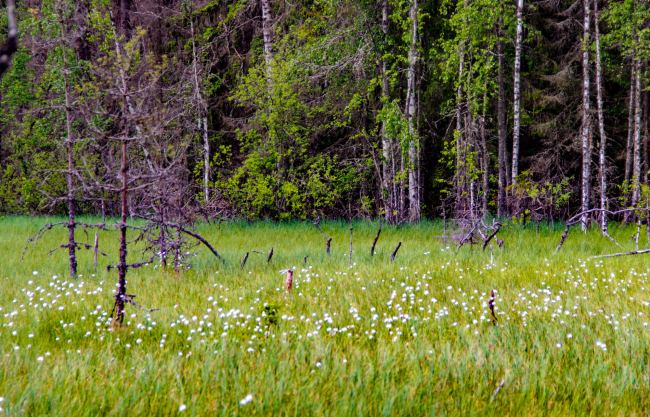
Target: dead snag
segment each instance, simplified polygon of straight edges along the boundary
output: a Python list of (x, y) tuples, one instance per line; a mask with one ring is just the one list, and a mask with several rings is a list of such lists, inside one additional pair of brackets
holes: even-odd
[[(270, 263), (271, 260), (274, 252), (272, 247), (269, 253), (268, 252), (267, 262), (268, 263)], [(263, 255), (267, 255), (267, 253), (265, 252), (263, 252), (254, 250), (251, 252)]]
[(502, 225), (500, 222), (496, 222), (498, 223), (495, 223), (496, 228), (493, 232), (493, 233), (488, 236), (483, 245), (483, 250), (484, 252), (486, 248), (490, 241), (496, 236), (500, 229)]
[(375, 256), (374, 255), (374, 250), (377, 242), (380, 236), (382, 226), (381, 222), (379, 225), (379, 228), (375, 238), (372, 244), (372, 246), (370, 252), (371, 257)]
[[(626, 222), (629, 217), (629, 213), (635, 213), (639, 215), (644, 212), (646, 213), (650, 213), (649, 208), (631, 208), (618, 210), (613, 212), (605, 209), (597, 208), (578, 213), (567, 220), (565, 230), (559, 245), (556, 250), (556, 254), (561, 249), (568, 235), (570, 228), (576, 224), (581, 222), (582, 217), (588, 214), (599, 212), (603, 215), (609, 215), (613, 217), (621, 214), (625, 214)], [(620, 245), (607, 233), (603, 233), (603, 235), (610, 239), (614, 243), (620, 247)]]
[(478, 226), (479, 223), (477, 222), (472, 228), (466, 236), (462, 239), (461, 240), (458, 247), (457, 248), (456, 253), (458, 253), (459, 249), (466, 243), (472, 239), (474, 232)]
[(351, 268), (352, 264), (352, 260), (353, 244), (353, 228), (351, 225), (350, 230), (350, 242), (349, 261), (349, 265)]
[(225, 259), (213, 248), (207, 240), (200, 235), (184, 228), (179, 226), (180, 227), (180, 231), (193, 237), (198, 240), (202, 243), (219, 259), (224, 263), (225, 263)]
[(619, 253), (603, 255), (593, 256), (587, 259), (606, 258), (615, 257), (631, 255), (650, 253), (650, 249), (646, 249), (648, 250), (644, 250), (638, 251), (639, 250), (623, 253)]
[(400, 248), (402, 244), (402, 242), (399, 242), (397, 246), (391, 255), (391, 263), (393, 262), (397, 254), (397, 253)]
[(321, 218), (317, 217), (313, 224), (315, 225), (322, 235), (326, 241), (327, 246), (326, 247), (326, 252), (329, 257), (331, 257), (330, 250), (330, 249), (332, 238), (327, 238), (327, 237), (324, 233), (320, 227), (320, 219)]
[(99, 241), (98, 232), (96, 229), (95, 233), (94, 248), (94, 267), (95, 271), (97, 269), (98, 251), (98, 245)]
[(249, 255), (249, 252), (246, 252), (245, 256), (241, 264), (241, 269), (243, 269), (245, 265)]
[(489, 308), (491, 312), (492, 318), (492, 323), (495, 327), (497, 324), (497, 319), (495, 315), (494, 308), (494, 304), (495, 298), (494, 289), (493, 291), (492, 289), (491, 294), (489, 301)]
[(309, 256), (305, 256), (304, 259), (304, 264), (306, 265), (308, 257)]

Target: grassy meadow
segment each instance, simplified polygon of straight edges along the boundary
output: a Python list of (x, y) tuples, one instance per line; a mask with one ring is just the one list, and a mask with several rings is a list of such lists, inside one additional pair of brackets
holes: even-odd
[[(370, 222), (354, 222), (352, 267), (348, 265), (350, 239), (349, 224), (325, 221), (320, 227), (333, 240), (331, 258), (326, 257), (324, 239), (312, 223), (224, 223), (196, 228), (227, 259), (224, 265), (202, 246), (195, 247), (190, 269), (180, 274), (152, 265), (129, 271), (127, 291), (141, 305), (160, 310), (149, 313), (129, 305), (123, 329), (106, 326), (117, 277), (116, 269), (106, 273), (106, 264), (117, 264), (118, 233), (100, 233), (100, 247), (111, 259), (101, 258), (95, 271), (90, 251), (79, 254), (79, 277), (71, 280), (64, 249), (48, 257), (48, 251), (65, 242), (67, 229), (55, 228), (31, 246), (20, 263), (25, 241), (47, 221), (46, 217), (6, 217), (0, 221), (0, 415), (244, 415), (342, 416), (505, 415), (646, 415), (650, 413), (650, 300), (648, 276), (650, 255), (587, 260), (590, 256), (635, 249), (631, 237), (637, 228), (611, 226), (610, 232), (623, 246), (622, 250), (601, 236), (596, 227), (585, 235), (574, 229), (558, 255), (554, 253), (563, 231), (562, 224), (553, 229), (506, 225), (499, 235), (506, 241), (503, 250), (465, 246), (456, 254), (456, 241), (442, 242), (442, 221), (402, 227), (384, 226), (372, 259), (369, 251), (377, 229)], [(280, 269), (295, 268), (293, 292), (286, 293)], [(496, 290), (497, 327), (492, 325), (487, 305), (491, 289)], [(268, 252), (272, 246), (275, 253), (269, 265), (265, 255), (251, 253), (243, 270), (239, 267), (246, 251)], [(136, 243), (129, 251), (129, 262), (143, 260)], [(402, 245), (393, 264), (388, 257), (400, 240)], [(643, 230), (641, 248), (647, 244)]]

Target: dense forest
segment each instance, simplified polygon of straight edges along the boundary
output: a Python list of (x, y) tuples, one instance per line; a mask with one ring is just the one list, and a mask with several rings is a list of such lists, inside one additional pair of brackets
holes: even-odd
[[(97, 214), (152, 218), (203, 216), (209, 218), (277, 219), (331, 217), (380, 217), (391, 223), (416, 222), (425, 217), (480, 218), (489, 215), (554, 220), (593, 208), (648, 207), (648, 60), (650, 56), (650, 6), (646, 0), (603, 1), (403, 0), (182, 0), (27, 0), (16, 3), (17, 47), (0, 85), (0, 213), (39, 213), (71, 215)], [(2, 40), (10, 36), (7, 7), (2, 14)], [(592, 217), (607, 224), (602, 211)]]

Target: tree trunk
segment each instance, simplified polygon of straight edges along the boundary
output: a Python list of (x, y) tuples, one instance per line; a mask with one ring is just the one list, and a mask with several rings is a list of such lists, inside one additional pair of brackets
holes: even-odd
[(513, 141), (512, 164), (512, 184), (516, 184), (516, 178), (519, 173), (519, 152), (520, 130), (520, 83), (521, 61), (523, 30), (523, 14), (524, 0), (517, 0), (517, 5), (516, 16), (517, 22), (516, 37), (515, 52), (514, 75), (514, 122)]
[[(631, 72), (631, 80), (629, 102), (628, 125), (628, 132), (626, 144), (625, 178), (624, 179), (629, 188), (630, 185), (630, 175), (632, 170), (633, 152), (633, 141), (635, 106), (635, 101), (636, 73), (634, 69), (634, 65), (632, 65)], [(624, 204), (626, 206), (628, 205), (629, 197), (629, 193), (626, 192)], [(626, 219), (629, 216), (625, 215)]]
[[(583, 12), (584, 16), (583, 31), (583, 89), (582, 108), (583, 116), (581, 133), (582, 149), (582, 159), (581, 210), (586, 212), (589, 208), (590, 198), (589, 198), (591, 175), (590, 176), (591, 162), (591, 149), (589, 137), (590, 133), (590, 104), (589, 100), (590, 90), (589, 65), (590, 29), (590, 9), (589, 0), (583, 0)], [(588, 215), (584, 214), (581, 220), (581, 227), (583, 232), (586, 232), (587, 226)]]
[(499, 177), (497, 204), (497, 217), (502, 218), (505, 214), (505, 192), (507, 180), (507, 176), (506, 165), (507, 161), (506, 148), (507, 133), (506, 128), (506, 110), (504, 80), (504, 45), (502, 28), (503, 24), (503, 17), (499, 17), (498, 37), (499, 36), (497, 47), (498, 63), (498, 155)]
[(69, 221), (68, 222), (68, 238), (69, 262), (71, 278), (77, 278), (77, 272), (76, 248), (75, 235), (75, 214), (74, 181), (74, 144), (72, 135), (71, 118), (71, 109), (68, 76), (66, 35), (65, 26), (62, 13), (60, 22), (62, 38), (60, 43), (63, 50), (63, 72), (65, 100), (67, 136), (66, 140), (68, 156), (68, 171), (67, 176)]
[(4, 44), (0, 46), (0, 77), (4, 74), (8, 68), (13, 54), (17, 51), (17, 41), (18, 29), (15, 14), (15, 5), (13, 0), (6, 0), (6, 8), (8, 23), (8, 32), (7, 39)]
[(483, 171), (483, 204), (482, 208), (483, 214), (483, 218), (487, 220), (488, 210), (489, 186), (489, 157), (487, 148), (486, 129), (486, 119), (487, 97), (487, 80), (483, 100), (483, 113), (481, 123), (481, 136)]
[(115, 0), (117, 4), (118, 10), (118, 19), (119, 35), (125, 35), (126, 39), (130, 39), (130, 35), (132, 27), (131, 24), (130, 14), (132, 7), (132, 0)]
[(635, 110), (634, 133), (634, 146), (633, 179), (632, 207), (636, 207), (639, 200), (640, 194), (641, 158), (641, 117), (642, 113), (641, 100), (641, 65), (640, 58), (636, 57), (635, 59), (634, 70), (636, 72), (635, 83)]
[(203, 123), (203, 145), (204, 167), (204, 185), (205, 201), (209, 203), (209, 190), (210, 168), (210, 150), (208, 130), (207, 117), (204, 116), (202, 119)]
[[(599, 160), (600, 180), (600, 205), (602, 210), (607, 210), (607, 189), (606, 166), (606, 135), (604, 127), (603, 99), (602, 96), (602, 70), (601, 65), (600, 42), (599, 23), (598, 0), (594, 0), (595, 39), (596, 53), (596, 82), (597, 94), (598, 120), (600, 140)], [(603, 235), (608, 236), (608, 219), (606, 211), (601, 211), (601, 227)]]
[(417, 165), (419, 148), (418, 143), (418, 133), (416, 127), (415, 114), (416, 116), (416, 76), (417, 50), (418, 6), (418, 0), (413, 0), (410, 9), (410, 18), (412, 23), (411, 44), (408, 55), (409, 65), (407, 80), (406, 117), (409, 125), (410, 137), (408, 151), (408, 175), (409, 187), (408, 191), (409, 203), (409, 217), (411, 222), (419, 222), (420, 216), (419, 185), (417, 175)]
[(464, 163), (462, 158), (463, 140), (463, 113), (462, 109), (463, 93), (464, 59), (464, 47), (461, 43), (460, 50), (459, 75), (456, 104), (456, 163), (456, 178), (455, 182), (456, 190), (456, 200), (457, 204), (460, 202), (462, 194), (462, 171)]
[(648, 171), (650, 168), (650, 164), (648, 160), (648, 121), (649, 111), (648, 106), (650, 106), (648, 103), (648, 90), (643, 91), (643, 167), (641, 177), (643, 181), (643, 185), (648, 185)]
[(204, 125), (202, 130), (203, 142), (204, 174), (204, 196), (206, 203), (209, 202), (209, 188), (210, 166), (210, 148), (206, 113), (207, 115), (207, 106), (204, 98), (202, 94), (198, 78), (198, 67), (195, 40), (195, 35), (193, 21), (193, 17), (191, 14), (190, 19), (190, 24), (192, 39), (193, 65), (194, 81), (198, 112), (198, 126), (201, 131), (201, 121)]
[(273, 54), (272, 33), (271, 0), (261, 0), (263, 35), (263, 46), (267, 72), (267, 80), (269, 87), (271, 87), (272, 69)]
[[(391, 175), (390, 161), (392, 157), (392, 150), (391, 141), (386, 132), (385, 124), (382, 124), (381, 131), (382, 141), (383, 163), (382, 195), (384, 196), (384, 204), (385, 218), (387, 222), (391, 222), (393, 215), (394, 208), (392, 204), (391, 189), (390, 184), (395, 180)], [(387, 69), (387, 60), (382, 53), (381, 62), (382, 92), (382, 98), (384, 105), (388, 103), (389, 97), (389, 83)], [(388, 27), (389, 5), (388, 0), (383, 0), (382, 9), (382, 17), (381, 26), (384, 37), (383, 42), (384, 47), (388, 45)]]
[[(116, 309), (115, 324), (122, 325), (124, 317), (124, 309), (126, 294), (126, 277), (127, 265), (126, 261), (127, 253), (127, 204), (128, 170), (127, 153), (128, 127), (126, 121), (126, 117), (124, 117), (124, 127), (123, 140), (121, 146), (122, 155), (121, 173), (122, 179), (121, 202), (120, 242), (118, 271), (119, 275), (118, 280), (118, 290), (116, 296)], [(122, 112), (125, 113), (127, 108), (126, 97), (126, 91), (124, 91), (123, 106)]]

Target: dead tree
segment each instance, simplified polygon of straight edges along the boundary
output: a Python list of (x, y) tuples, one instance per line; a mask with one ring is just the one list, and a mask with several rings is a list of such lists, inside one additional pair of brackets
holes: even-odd
[(327, 237), (324, 233), (320, 227), (320, 218), (318, 217), (314, 222), (314, 224), (320, 232), (325, 240), (327, 245), (326, 250), (328, 257), (331, 257), (330, 250), (332, 238), (327, 238)]
[[(102, 157), (104, 175), (100, 178), (87, 173), (85, 177), (79, 177), (85, 189), (95, 189), (117, 194), (120, 202), (120, 219), (112, 226), (120, 232), (119, 259), (115, 267), (118, 271), (118, 288), (115, 297), (113, 326), (123, 324), (125, 307), (127, 303), (141, 307), (133, 301), (134, 295), (127, 294), (126, 277), (128, 269), (140, 267), (154, 261), (127, 263), (128, 249), (127, 233), (129, 229), (143, 232), (146, 228), (128, 224), (128, 218), (133, 214), (137, 215), (137, 201), (139, 193), (156, 188), (155, 184), (177, 167), (185, 151), (159, 147), (161, 138), (168, 137), (170, 126), (176, 126), (176, 114), (169, 106), (163, 107), (148, 91), (155, 86), (164, 68), (151, 65), (154, 60), (149, 56), (141, 53), (141, 48), (143, 33), (139, 33), (128, 42), (116, 37), (114, 28), (94, 27), (93, 34), (97, 39), (115, 43), (115, 52), (111, 54), (105, 52), (92, 69), (92, 82), (85, 85), (80, 93), (84, 96), (82, 112), (86, 127)], [(111, 11), (99, 9), (103, 19), (109, 16)], [(152, 169), (157, 159), (162, 170)], [(154, 153), (152, 158), (147, 146), (153, 147)], [(100, 119), (105, 123), (96, 123)]]
[[(64, 139), (62, 144), (66, 151), (68, 169), (51, 172), (63, 174), (66, 178), (67, 191), (64, 196), (49, 195), (44, 189), (40, 189), (44, 196), (44, 207), (50, 209), (61, 203), (67, 203), (68, 213), (68, 222), (48, 223), (27, 241), (28, 245), (43, 236), (44, 232), (51, 229), (55, 226), (61, 226), (68, 229), (68, 243), (51, 250), (50, 255), (59, 249), (68, 249), (69, 268), (71, 278), (76, 278), (78, 265), (76, 251), (81, 248), (94, 249), (95, 267), (96, 267), (98, 253), (102, 253), (98, 248), (98, 236), (96, 232), (94, 245), (78, 242), (75, 237), (75, 230), (80, 227), (85, 231), (91, 228), (107, 230), (105, 218), (102, 223), (95, 224), (79, 222), (75, 219), (76, 211), (76, 206), (79, 200), (89, 200), (93, 191), (77, 186), (75, 179), (79, 174), (76, 168), (75, 152), (74, 148), (77, 141), (74, 137), (72, 125), (77, 110), (69, 79), (70, 67), (68, 56), (69, 44), (75, 41), (74, 37), (69, 36), (66, 29), (69, 23), (69, 16), (65, 15), (63, 6), (60, 2), (57, 8), (61, 37), (55, 44), (54, 48), (61, 48), (61, 60), (59, 64), (55, 58), (52, 70), (62, 74), (63, 84), (63, 97), (65, 105), (64, 109), (66, 122)], [(48, 39), (32, 39), (38, 45), (43, 44), (45, 51), (49, 43)], [(10, 5), (11, 10), (13, 14), (13, 5)], [(53, 98), (60, 99), (60, 95)], [(78, 193), (84, 197), (77, 197)]]

